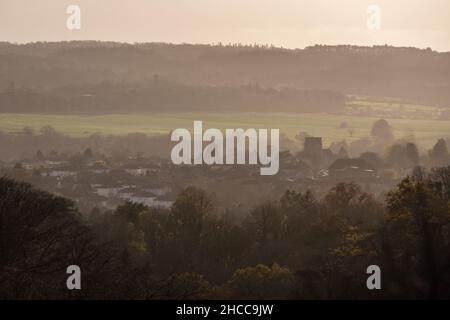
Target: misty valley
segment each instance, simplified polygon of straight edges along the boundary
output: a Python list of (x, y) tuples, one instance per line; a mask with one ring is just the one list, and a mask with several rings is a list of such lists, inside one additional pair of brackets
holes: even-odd
[[(64, 42), (0, 43), (0, 299), (84, 299), (179, 300), (402, 299), (448, 299), (450, 295), (450, 153), (450, 54), (429, 49), (387, 46), (317, 45), (298, 50), (265, 45), (215, 44), (122, 43), (94, 41), (70, 41)], [(208, 306), (179, 304), (181, 315), (212, 315), (215, 311)], [(66, 287), (68, 266), (78, 266), (81, 273), (81, 286)], [(230, 304), (233, 314), (262, 312), (263, 304), (241, 306)]]

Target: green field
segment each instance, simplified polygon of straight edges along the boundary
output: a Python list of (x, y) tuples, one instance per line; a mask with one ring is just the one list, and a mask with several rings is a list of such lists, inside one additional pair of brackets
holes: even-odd
[[(292, 138), (299, 132), (306, 132), (312, 136), (323, 136), (325, 144), (344, 139), (350, 141), (364, 136), (368, 136), (373, 123), (378, 118), (346, 115), (283, 113), (221, 113), (191, 112), (189, 113), (126, 114), (92, 115), (88, 116), (72, 115), (18, 114), (0, 114), (0, 131), (9, 132), (18, 132), (27, 126), (37, 130), (46, 125), (50, 125), (58, 131), (74, 136), (86, 136), (95, 133), (122, 135), (132, 132), (139, 132), (151, 135), (160, 134), (167, 134), (172, 130), (178, 128), (192, 128), (194, 120), (202, 120), (205, 128), (280, 128), (281, 132)], [(442, 137), (446, 138), (450, 137), (450, 121), (433, 120), (387, 119), (394, 129), (397, 138), (414, 136), (421, 143), (426, 146), (434, 144), (437, 139)], [(348, 128), (341, 129), (340, 125), (344, 122), (348, 123)]]
[(406, 103), (398, 99), (386, 97), (349, 96), (347, 98), (345, 113), (350, 115), (367, 116), (373, 117), (392, 118), (399, 119), (436, 120), (441, 118), (442, 113), (446, 111), (445, 108), (426, 105), (412, 104)]

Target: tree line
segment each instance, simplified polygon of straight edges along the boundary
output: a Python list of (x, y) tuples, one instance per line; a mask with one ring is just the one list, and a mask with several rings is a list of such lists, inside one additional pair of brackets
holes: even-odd
[(217, 86), (195, 86), (172, 82), (162, 82), (156, 80), (144, 83), (128, 83), (104, 82), (93, 85), (88, 84), (59, 87), (45, 91), (38, 91), (27, 88), (11, 89), (0, 93), (0, 112), (26, 113), (43, 112), (50, 112), (71, 114), (76, 113), (88, 113), (93, 114), (117, 112), (164, 112), (215, 111), (219, 112), (232, 111), (262, 112), (266, 111), (293, 112), (337, 112), (343, 110), (345, 103), (345, 97), (340, 93), (329, 90), (312, 90), (289, 88), (274, 89), (251, 85), (237, 87)]
[(450, 71), (449, 66), (450, 54), (446, 52), (437, 52), (429, 49), (383, 46), (364, 47), (354, 46), (315, 46), (302, 49), (291, 50), (269, 46), (221, 45), (202, 45), (155, 43), (131, 44), (91, 41), (75, 41), (71, 42), (15, 44), (0, 42), (0, 92), (9, 89), (13, 82), (17, 88), (31, 88), (37, 91), (51, 90), (58, 87), (85, 84), (95, 85), (103, 82), (126, 83), (144, 83), (152, 80), (155, 76), (194, 86), (240, 87), (255, 83), (268, 88), (289, 87), (337, 91), (346, 94), (399, 98), (407, 102), (436, 106), (448, 107), (450, 100), (449, 79)]
[[(170, 209), (151, 208), (129, 202), (105, 213), (95, 208), (86, 218), (81, 216), (71, 201), (35, 189), (30, 185), (5, 178), (0, 179), (0, 297), (4, 299), (91, 298), (157, 299), (344, 299), (351, 298), (378, 299), (434, 299), (449, 298), (450, 270), (450, 167), (436, 168), (429, 172), (417, 167), (412, 174), (387, 194), (384, 201), (378, 200), (355, 184), (341, 183), (331, 188), (327, 194), (319, 198), (310, 191), (303, 192), (287, 191), (279, 199), (270, 199), (256, 206), (244, 215), (237, 215), (230, 209), (219, 210), (215, 203), (215, 196), (197, 187), (188, 187), (181, 192)], [(65, 286), (65, 267), (74, 263), (82, 269), (82, 290), (69, 291)], [(368, 290), (366, 286), (366, 268), (370, 265), (379, 265), (382, 273), (382, 290)]]

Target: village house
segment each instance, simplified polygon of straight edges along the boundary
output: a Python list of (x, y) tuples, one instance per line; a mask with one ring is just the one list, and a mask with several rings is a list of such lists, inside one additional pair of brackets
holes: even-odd
[(147, 186), (143, 186), (142, 189), (144, 191), (149, 192), (159, 197), (164, 196), (172, 191), (172, 189), (171, 188), (167, 186), (155, 185), (145, 185)]
[(152, 168), (151, 167), (146, 165), (126, 164), (127, 165), (123, 165), (120, 169), (124, 170), (127, 174), (137, 177), (140, 176), (145, 176), (149, 173), (152, 172)]
[(108, 173), (110, 170), (107, 166), (105, 161), (101, 160), (96, 160), (89, 168), (89, 172), (93, 173), (100, 174)]
[(95, 193), (100, 196), (107, 197), (105, 198), (113, 197), (117, 196), (120, 190), (121, 190), (125, 187), (121, 186), (103, 186), (95, 188)]
[(328, 169), (328, 174), (330, 179), (341, 180), (358, 180), (373, 179), (377, 177), (377, 170), (370, 164), (365, 160), (361, 158), (349, 158), (345, 159), (338, 159), (333, 162)]
[(66, 166), (68, 167), (60, 167), (52, 169), (42, 170), (41, 173), (42, 176), (57, 177), (61, 179), (69, 177), (75, 177), (78, 175), (78, 171), (76, 169)]
[(304, 146), (303, 150), (299, 154), (299, 158), (309, 164), (313, 171), (315, 177), (321, 169), (326, 169), (338, 156), (334, 154), (331, 149), (323, 147), (322, 137), (306, 137), (304, 140)]

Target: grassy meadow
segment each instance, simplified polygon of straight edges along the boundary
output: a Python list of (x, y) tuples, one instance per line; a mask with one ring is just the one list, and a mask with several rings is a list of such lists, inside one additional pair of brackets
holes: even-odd
[[(138, 132), (150, 135), (167, 134), (172, 130), (178, 128), (185, 128), (192, 129), (194, 120), (202, 120), (205, 128), (217, 128), (221, 129), (230, 128), (279, 128), (281, 132), (292, 138), (301, 131), (314, 136), (323, 136), (325, 144), (344, 139), (350, 141), (369, 135), (372, 124), (376, 121), (377, 117), (370, 117), (351, 115), (312, 114), (298, 113), (225, 113), (189, 112), (185, 113), (125, 114), (91, 115), (58, 115), (36, 114), (0, 114), (0, 131), (7, 132), (18, 132), (27, 126), (33, 128), (37, 131), (45, 125), (49, 125), (59, 131), (72, 136), (85, 136), (95, 133), (118, 135), (123, 135), (133, 132)], [(414, 136), (423, 146), (431, 146), (439, 137), (450, 138), (450, 121), (438, 120), (392, 119), (386, 118), (392, 126), (397, 138)]]

